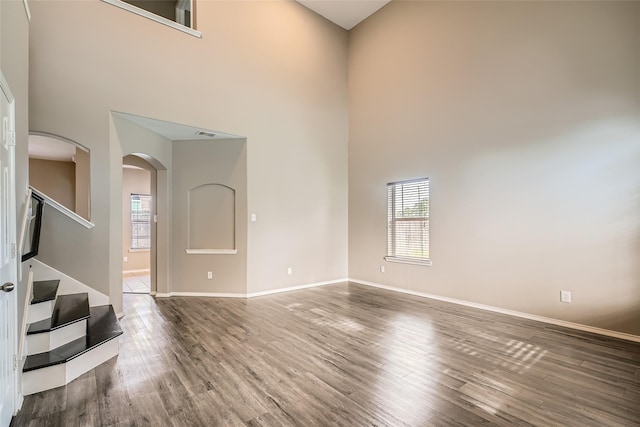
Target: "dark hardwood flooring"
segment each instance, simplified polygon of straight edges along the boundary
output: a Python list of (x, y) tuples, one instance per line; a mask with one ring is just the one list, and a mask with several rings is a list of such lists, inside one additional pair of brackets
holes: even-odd
[(147, 295), (126, 295), (120, 355), (64, 387), (27, 397), (12, 426), (335, 426), (450, 426), (509, 425), (566, 426), (640, 426), (640, 344), (359, 285), (346, 283), (244, 300), (187, 297), (155, 300)]

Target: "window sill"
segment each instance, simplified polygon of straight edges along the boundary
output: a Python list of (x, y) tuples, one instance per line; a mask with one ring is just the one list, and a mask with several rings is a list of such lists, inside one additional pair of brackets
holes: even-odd
[(431, 260), (426, 259), (426, 260), (421, 259), (403, 258), (397, 257), (385, 256), (384, 259), (385, 261), (399, 263), (417, 265), (426, 266), (428, 267), (432, 266)]
[(195, 37), (202, 38), (202, 33), (189, 27), (183, 25), (171, 20), (147, 11), (147, 10), (137, 7), (120, 0), (101, 0), (104, 2), (115, 6), (151, 20), (178, 30)]
[(185, 250), (187, 254), (212, 254), (229, 255), (233, 255), (237, 254), (237, 249), (187, 249)]

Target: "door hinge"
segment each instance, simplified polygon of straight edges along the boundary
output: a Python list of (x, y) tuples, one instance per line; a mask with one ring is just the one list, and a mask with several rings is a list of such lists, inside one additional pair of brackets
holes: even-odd
[(16, 245), (17, 244), (13, 243), (11, 245), (11, 256), (12, 258), (16, 258), (17, 252)]
[(16, 132), (14, 131), (9, 131), (9, 145), (12, 146), (16, 146)]
[(13, 357), (13, 369), (16, 370), (18, 369), (18, 359), (17, 355), (14, 354)]

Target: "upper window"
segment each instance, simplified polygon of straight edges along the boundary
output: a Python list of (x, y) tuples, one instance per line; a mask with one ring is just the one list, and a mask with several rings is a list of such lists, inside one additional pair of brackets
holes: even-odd
[(426, 265), (430, 265), (429, 254), (429, 178), (412, 180), (387, 184), (388, 201), (387, 248), (387, 256), (385, 260)]
[(154, 14), (160, 16), (187, 27), (193, 28), (191, 20), (191, 0), (122, 0), (127, 3), (145, 10)]
[(151, 195), (135, 194), (131, 194), (131, 249), (149, 249), (151, 245)]
[(195, 0), (102, 0), (102, 1), (157, 22), (179, 30), (197, 37), (201, 37), (201, 33), (195, 29), (194, 9), (194, 5)]

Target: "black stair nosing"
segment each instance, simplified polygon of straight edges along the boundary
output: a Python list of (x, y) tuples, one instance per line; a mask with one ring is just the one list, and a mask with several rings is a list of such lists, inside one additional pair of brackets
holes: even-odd
[(90, 312), (88, 297), (88, 293), (79, 293), (77, 294), (59, 295), (56, 300), (52, 314), (50, 318), (35, 322), (30, 325), (27, 331), (27, 335), (49, 332), (63, 327), (89, 318)]
[(60, 280), (57, 279), (53, 280), (33, 281), (33, 297), (31, 301), (31, 305), (54, 300), (59, 286)]
[(81, 355), (123, 334), (116, 315), (111, 305), (91, 307), (91, 317), (89, 318), (86, 336), (75, 340), (50, 351), (27, 356), (23, 368), (23, 372), (27, 372), (68, 362)]

